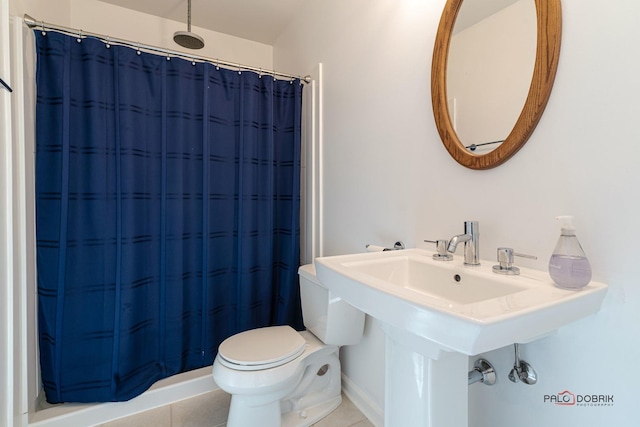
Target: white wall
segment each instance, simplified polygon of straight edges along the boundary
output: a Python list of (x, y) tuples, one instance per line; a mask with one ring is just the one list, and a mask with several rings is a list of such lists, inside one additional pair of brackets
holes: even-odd
[[(563, 41), (556, 83), (544, 116), (526, 146), (503, 166), (485, 172), (465, 169), (451, 159), (439, 140), (431, 112), (430, 89), (431, 54), (437, 26), (445, 0), (424, 1), (416, 0), (328, 0), (310, 2), (274, 46), (274, 66), (303, 74), (320, 61), (324, 67), (325, 255), (362, 251), (366, 243), (387, 244), (401, 238), (410, 246), (424, 247), (423, 239), (448, 238), (461, 232), (464, 219), (481, 221), (481, 257), (494, 260), (496, 246), (508, 246), (540, 256), (537, 261), (519, 260), (520, 265), (544, 270), (559, 233), (553, 215), (568, 213), (575, 215), (579, 238), (592, 263), (594, 278), (611, 286), (600, 313), (562, 329), (559, 334), (525, 346), (521, 355), (536, 367), (541, 381), (534, 387), (511, 383), (505, 378), (512, 365), (512, 348), (503, 348), (486, 355), (497, 367), (499, 380), (493, 388), (475, 385), (470, 388), (470, 426), (536, 427), (541, 425), (632, 426), (638, 423), (635, 409), (637, 394), (633, 371), (640, 352), (639, 328), (640, 320), (640, 272), (635, 251), (640, 200), (635, 184), (640, 181), (637, 158), (640, 154), (637, 133), (640, 57), (629, 42), (640, 40), (640, 4), (635, 0), (604, 2), (593, 0), (563, 0)], [(382, 334), (373, 322), (363, 343), (343, 351), (344, 371), (382, 407)], [(562, 407), (544, 403), (544, 396), (568, 390), (578, 394), (614, 394), (614, 407)]]
[(55, 23), (64, 26), (71, 26), (71, 0), (9, 0), (10, 12), (11, 16), (23, 16), (26, 12), (34, 18), (40, 21)]

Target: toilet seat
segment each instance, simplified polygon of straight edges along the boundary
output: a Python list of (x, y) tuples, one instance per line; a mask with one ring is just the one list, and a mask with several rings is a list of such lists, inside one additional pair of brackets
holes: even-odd
[(249, 330), (235, 335), (226, 339), (220, 344), (218, 352), (220, 363), (234, 370), (252, 371), (273, 368), (287, 363), (301, 355), (305, 348), (305, 339), (290, 326), (275, 326)]

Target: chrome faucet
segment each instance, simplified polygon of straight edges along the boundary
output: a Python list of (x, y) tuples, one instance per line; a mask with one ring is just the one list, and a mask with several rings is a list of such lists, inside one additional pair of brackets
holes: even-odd
[(479, 225), (478, 221), (464, 221), (464, 234), (453, 236), (449, 242), (447, 249), (449, 253), (454, 253), (459, 243), (464, 242), (464, 265), (480, 265), (479, 256)]

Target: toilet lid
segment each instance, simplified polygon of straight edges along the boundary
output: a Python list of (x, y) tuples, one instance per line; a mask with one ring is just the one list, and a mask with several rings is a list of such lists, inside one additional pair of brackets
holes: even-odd
[(232, 365), (234, 369), (243, 370), (255, 370), (271, 368), (282, 365), (299, 356), (304, 351), (305, 339), (290, 326), (275, 326), (250, 330), (235, 335), (226, 339), (220, 344), (218, 352), (222, 359)]

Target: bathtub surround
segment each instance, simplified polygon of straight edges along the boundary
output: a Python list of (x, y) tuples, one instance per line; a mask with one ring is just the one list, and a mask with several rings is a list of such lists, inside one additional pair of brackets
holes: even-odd
[[(17, 232), (13, 226), (14, 219), (12, 195), (12, 191), (1, 191), (14, 187), (11, 163), (13, 155), (12, 138), (12, 94), (0, 86), (0, 280), (3, 284), (0, 288), (0, 331), (0, 358), (3, 362), (0, 366), (0, 425), (8, 425), (12, 422), (16, 407), (18, 402), (14, 400), (13, 393), (15, 389), (14, 384), (19, 382), (18, 376), (14, 373), (13, 366), (14, 355), (13, 348), (16, 333), (12, 327), (14, 314), (13, 304), (8, 304), (14, 300), (14, 287), (9, 285), (14, 281), (14, 266), (12, 261), (13, 243)], [(8, 53), (10, 48), (10, 31), (9, 26), (4, 24), (9, 22), (9, 9), (7, 0), (0, 0), (0, 79), (11, 81), (11, 64)]]
[(123, 401), (138, 395), (159, 379), (212, 364), (220, 342), (235, 333), (253, 328), (285, 323), (302, 329), (297, 271), (299, 263), (300, 138), (302, 82), (265, 78), (253, 72), (226, 70), (209, 63), (200, 63), (146, 53), (97, 40), (37, 29), (37, 54), (36, 209), (40, 350), (43, 382), (48, 403)]
[[(2, 38), (2, 58), (10, 61), (12, 75), (25, 77), (11, 81), (14, 93), (10, 99), (12, 118), (10, 124), (2, 128), (10, 139), (3, 147), (9, 150), (4, 158), (10, 166), (3, 170), (4, 174), (11, 177), (11, 181), (2, 182), (2, 191), (12, 203), (2, 214), (11, 213), (13, 218), (10, 228), (15, 238), (6, 240), (8, 245), (12, 245), (14, 286), (3, 288), (12, 291), (0, 304), (0, 311), (11, 319), (3, 324), (13, 332), (9, 336), (2, 332), (2, 343), (8, 343), (9, 347), (2, 347), (3, 372), (11, 372), (11, 378), (2, 375), (2, 403), (12, 410), (1, 411), (3, 417), (8, 417), (7, 425), (26, 425), (36, 418), (37, 393), (41, 386), (39, 364), (36, 359), (35, 330), (35, 266), (33, 224), (34, 153), (35, 75), (35, 58), (33, 33), (22, 26), (22, 16), (27, 12), (42, 19), (75, 28), (89, 28), (124, 39), (137, 40), (143, 43), (171, 48), (170, 32), (184, 25), (93, 0), (71, 1), (64, 0), (53, 2), (37, 0), (2, 0), (2, 32), (10, 31), (10, 37)], [(206, 30), (196, 29), (211, 43), (200, 52), (205, 56), (224, 58), (231, 62), (249, 64), (265, 69), (272, 69), (272, 46)], [(180, 385), (180, 396), (167, 396), (168, 399), (180, 399), (200, 393), (202, 389), (189, 382)], [(53, 410), (38, 412), (39, 425), (55, 425), (60, 422)], [(98, 405), (90, 405), (100, 419), (106, 421), (114, 417), (113, 410), (106, 411)], [(141, 400), (149, 408), (158, 405), (157, 394)], [(211, 379), (205, 388), (210, 390), (216, 387)], [(127, 412), (129, 405), (123, 404), (123, 413)], [(70, 405), (66, 410), (75, 411), (74, 405)], [(6, 15), (7, 3), (11, 19)], [(3, 47), (10, 43), (10, 52)]]

